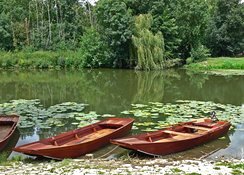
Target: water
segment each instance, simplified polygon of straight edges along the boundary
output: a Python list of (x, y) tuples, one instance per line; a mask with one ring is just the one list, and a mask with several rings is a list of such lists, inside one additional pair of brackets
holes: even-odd
[[(88, 111), (95, 111), (99, 114), (113, 114), (120, 116), (120, 112), (131, 108), (131, 103), (139, 103), (146, 104), (149, 102), (170, 102), (174, 103), (177, 100), (187, 100), (210, 101), (217, 103), (238, 105), (239, 106), (244, 104), (244, 76), (219, 76), (213, 75), (197, 74), (183, 70), (151, 71), (153, 72), (136, 72), (132, 70), (122, 70), (100, 69), (98, 70), (68, 71), (1, 71), (0, 76), (0, 103), (8, 102), (9, 100), (20, 99), (40, 99), (42, 104), (46, 107), (70, 101), (89, 104)], [(168, 156), (179, 158), (198, 158), (206, 154), (212, 153), (210, 158), (221, 157), (232, 157), (241, 159), (244, 155), (244, 138), (243, 132), (244, 124), (239, 126), (234, 132), (229, 132), (225, 139), (214, 141), (210, 143), (191, 150)], [(45, 135), (39, 135), (35, 128), (31, 128), (28, 134), (16, 136), (14, 140), (11, 140), (10, 145), (5, 150), (9, 150), (16, 141), (18, 146), (45, 137)], [(113, 149), (115, 147), (110, 145), (96, 152), (95, 157), (101, 156)], [(107, 156), (115, 156), (127, 153), (124, 149), (117, 148), (113, 152)], [(63, 132), (64, 130), (57, 128), (56, 132), (51, 134)], [(73, 129), (74, 126), (67, 126), (65, 130)], [(16, 155), (16, 153), (12, 153), (11, 156)]]

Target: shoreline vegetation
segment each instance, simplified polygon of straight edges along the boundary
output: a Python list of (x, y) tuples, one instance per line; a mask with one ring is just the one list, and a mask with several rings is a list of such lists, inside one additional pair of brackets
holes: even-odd
[[(82, 57), (78, 51), (41, 51), (29, 52), (25, 51), (13, 52), (5, 52), (1, 51), (0, 54), (0, 69), (57, 69), (55, 70), (64, 69), (78, 69), (87, 68), (87, 67), (82, 59)], [(211, 72), (215, 74), (221, 73), (232, 74), (243, 74), (244, 66), (244, 57), (210, 57), (203, 60), (204, 61), (195, 62), (184, 65), (186, 69), (194, 71), (206, 71)], [(179, 67), (183, 65), (182, 60), (178, 59), (172, 59), (165, 62), (164, 67), (167, 68), (175, 67)]]
[(202, 72), (207, 74), (218, 75), (222, 75), (226, 76), (231, 75), (244, 75), (244, 57), (233, 58), (227, 57), (219, 57), (217, 58), (208, 58), (205, 60), (200, 62), (192, 63), (185, 65), (184, 67), (188, 70), (196, 72)]
[[(78, 51), (74, 51), (68, 50), (70, 51), (42, 51), (28, 52), (24, 51), (14, 52), (6, 52), (0, 51), (0, 69), (54, 69), (58, 70), (63, 69), (76, 69), (91, 68), (95, 68), (95, 67), (87, 65), (86, 61), (83, 58), (83, 54)], [(167, 68), (178, 67), (182, 65), (182, 60), (178, 59), (173, 59), (162, 62), (164, 68)], [(159, 67), (156, 69), (161, 70), (162, 67)], [(112, 68), (108, 66), (107, 68)]]
[[(30, 52), (26, 51), (12, 52), (6, 52), (0, 51), (0, 69), (58, 69), (56, 70), (63, 69), (72, 69), (93, 68), (97, 68), (99, 67), (88, 66), (83, 58), (81, 53), (78, 51), (73, 51), (69, 50), (71, 51), (38, 51)], [(182, 60), (178, 59), (173, 59), (165, 61), (163, 63), (164, 68), (178, 67), (182, 65)], [(162, 70), (160, 66), (157, 70)], [(107, 68), (112, 68), (108, 66)]]
[(55, 52), (51, 51), (43, 51), (29, 52), (21, 51), (19, 52), (0, 52), (0, 68), (3, 69), (51, 69), (78, 68), (82, 66), (82, 63), (79, 58), (79, 54), (78, 52), (70, 51), (59, 51)]
[(131, 174), (142, 175), (146, 174), (177, 175), (201, 175), (210, 174), (215, 175), (222, 174), (231, 175), (229, 174), (235, 175), (244, 174), (244, 160), (238, 160), (234, 159), (228, 160), (220, 160), (216, 161), (208, 160), (185, 160), (177, 161), (157, 158), (155, 159), (120, 159), (116, 160), (96, 159), (65, 159), (61, 161), (43, 161), (38, 163), (22, 160), (17, 160), (8, 161), (3, 164), (0, 164), (0, 174), (6, 174), (10, 175), (15, 174), (53, 174), (57, 175), (62, 174), (116, 174)]
[(186, 68), (194, 70), (244, 70), (244, 57), (235, 58), (227, 57), (220, 57), (216, 58), (208, 58), (205, 60), (201, 62), (193, 63), (188, 64), (190, 65), (186, 65)]

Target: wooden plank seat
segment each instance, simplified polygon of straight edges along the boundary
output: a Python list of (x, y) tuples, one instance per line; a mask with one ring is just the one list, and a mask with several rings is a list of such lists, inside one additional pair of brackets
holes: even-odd
[(178, 136), (173, 136), (175, 137), (162, 138), (154, 141), (155, 143), (164, 142), (175, 141), (180, 140), (176, 137)]
[(176, 135), (189, 137), (190, 136), (191, 137), (195, 135), (195, 133), (188, 133), (178, 132), (170, 130), (165, 130), (162, 132), (166, 133)]
[(200, 130), (208, 131), (211, 129), (209, 128), (199, 126), (185, 125), (183, 125), (183, 127), (195, 129)]

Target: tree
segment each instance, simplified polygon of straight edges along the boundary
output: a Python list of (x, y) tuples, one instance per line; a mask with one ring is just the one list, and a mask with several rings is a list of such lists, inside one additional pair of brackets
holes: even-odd
[[(42, 49), (46, 50), (73, 49), (77, 48), (79, 46), (80, 36), (84, 33), (85, 29), (90, 24), (87, 22), (91, 20), (88, 17), (87, 2), (78, 0), (20, 0), (22, 1), (14, 0), (2, 0), (0, 3), (1, 20), (2, 28), (5, 32), (4, 37), (9, 38), (0, 42), (4, 42), (4, 45), (6, 45), (5, 50), (22, 49), (31, 46), (34, 50), (38, 50)], [(12, 41), (10, 41), (10, 37), (6, 35), (6, 31), (11, 34)]]
[(149, 14), (145, 14), (147, 15), (140, 15), (136, 17), (135, 22), (135, 35), (132, 36), (133, 45), (135, 49), (136, 54), (136, 69), (146, 70), (150, 70), (163, 68), (164, 54), (164, 41), (161, 32), (158, 32), (155, 36), (149, 29), (151, 28), (153, 20), (152, 16)]
[(0, 2), (0, 13), (1, 11), (0, 18), (1, 23), (0, 27), (1, 33), (0, 47), (5, 50), (11, 50), (15, 48), (20, 44), (22, 44), (26, 42), (24, 26), (24, 17), (26, 14), (26, 10), (25, 5), (27, 2), (27, 0), (24, 0), (20, 2), (16, 0), (4, 0)]
[(190, 56), (191, 49), (195, 49), (199, 47), (204, 42), (206, 29), (208, 23), (209, 17), (209, 10), (207, 2), (203, 0), (178, 0), (173, 8), (176, 21), (176, 25), (178, 26), (178, 33), (180, 37), (181, 41), (180, 45), (178, 49), (181, 58), (186, 58)]
[(131, 9), (132, 13), (133, 16), (137, 16), (141, 14), (145, 14), (149, 13), (150, 9), (151, 10), (154, 3), (159, 1), (161, 0), (125, 0), (125, 2), (129, 9)]
[(87, 29), (87, 30), (81, 38), (80, 46), (79, 51), (80, 59), (79, 57), (80, 63), (78, 63), (78, 66), (83, 67), (95, 68), (98, 67), (110, 67), (112, 66), (112, 62), (110, 53), (109, 49), (107, 45), (103, 43), (99, 34), (94, 28), (89, 28), (91, 29)]
[(163, 33), (165, 45), (165, 57), (168, 58), (172, 58), (178, 57), (177, 50), (179, 46), (181, 41), (178, 30), (178, 26), (176, 25), (176, 21), (173, 13), (174, 7), (173, 9), (174, 2), (167, 0), (159, 0), (153, 2), (150, 12), (152, 14), (153, 18), (152, 31), (156, 34), (159, 30), (162, 34)]
[(105, 43), (109, 43), (108, 44), (111, 48), (113, 56), (113, 66), (118, 67), (125, 67), (129, 65), (129, 48), (131, 40), (132, 32), (132, 17), (131, 13), (128, 9), (125, 2), (122, 0), (100, 0), (97, 4), (96, 9), (96, 13), (98, 25), (98, 30), (103, 39)]
[(207, 40), (207, 44), (211, 51), (213, 56), (231, 56), (243, 53), (244, 47), (244, 11), (244, 4), (239, 0), (218, 0), (215, 9), (215, 11), (212, 17), (207, 32), (208, 30)]
[(9, 50), (13, 48), (12, 41), (13, 40), (12, 37), (11, 24), (7, 15), (3, 12), (1, 13), (0, 14), (0, 39), (1, 37), (0, 44), (0, 50)]

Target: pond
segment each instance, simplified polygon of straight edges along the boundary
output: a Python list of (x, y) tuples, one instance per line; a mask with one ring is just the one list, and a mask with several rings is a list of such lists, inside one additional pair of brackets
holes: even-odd
[[(117, 116), (134, 116), (120, 113), (134, 108), (130, 104), (142, 104), (147, 105), (151, 102), (158, 102), (169, 105), (174, 104), (178, 101), (188, 100), (193, 102), (198, 101), (202, 103), (212, 103), (220, 105), (227, 105), (226, 112), (231, 113), (234, 105), (243, 112), (236, 112), (235, 115), (244, 115), (244, 76), (232, 76), (210, 75), (199, 73), (190, 72), (182, 69), (161, 71), (154, 71), (148, 72), (128, 70), (97, 69), (95, 70), (69, 71), (59, 70), (61, 71), (1, 71), (0, 76), (0, 102), (2, 109), (5, 104), (17, 105), (21, 103), (20, 107), (23, 109), (23, 103), (28, 103), (29, 117), (34, 117), (34, 113), (30, 110), (37, 110), (39, 115), (42, 110), (44, 119), (44, 114), (49, 114), (51, 108), (60, 109), (65, 114), (69, 110), (63, 111), (59, 106), (69, 106), (69, 102), (76, 102), (75, 108), (85, 108), (83, 112), (95, 111), (90, 114), (98, 120), (103, 118), (96, 114), (111, 114)], [(232, 157), (240, 159), (244, 157), (244, 124), (237, 122), (234, 128), (225, 137), (191, 150), (168, 156), (166, 157), (179, 159), (184, 158), (199, 158), (210, 153), (209, 158), (224, 157)], [(51, 127), (45, 128), (44, 124), (36, 125), (39, 121), (41, 123), (42, 118), (37, 118), (38, 122), (30, 123), (27, 118), (28, 124), (34, 124), (26, 128), (20, 126), (19, 133), (15, 133), (9, 144), (4, 151), (9, 151), (11, 147), (20, 145), (34, 141), (79, 127), (75, 123), (74, 119), (65, 120), (65, 123), (59, 123)], [(106, 155), (106, 157), (127, 155), (127, 151), (121, 148), (115, 148), (112, 144), (94, 153), (94, 157), (99, 157), (104, 155), (111, 150), (111, 154)], [(142, 123), (154, 123), (158, 121), (164, 121), (161, 116), (149, 118), (140, 117), (134, 117)], [(137, 134), (147, 127), (144, 125), (131, 131)], [(9, 152), (11, 157), (18, 154), (13, 152)], [(205, 113), (207, 116), (211, 108), (207, 108)], [(56, 121), (45, 119), (49, 122), (54, 122)], [(55, 116), (61, 117), (56, 112)], [(134, 157), (134, 152), (130, 154)]]

